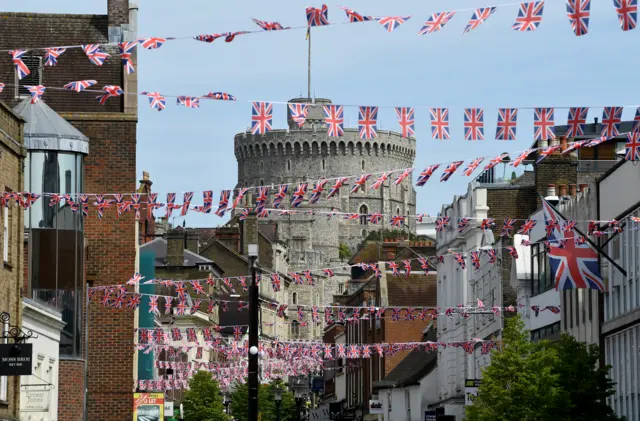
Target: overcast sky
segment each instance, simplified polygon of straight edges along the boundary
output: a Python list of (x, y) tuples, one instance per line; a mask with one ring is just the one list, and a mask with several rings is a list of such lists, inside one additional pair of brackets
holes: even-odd
[[(637, 44), (638, 31), (622, 32), (611, 0), (592, 1), (589, 35), (576, 38), (567, 19), (564, 0), (547, 0), (542, 24), (534, 33), (520, 33), (510, 29), (518, 9), (508, 0), (483, 25), (468, 34), (461, 33), (473, 11), (459, 11), (440, 33), (417, 36), (422, 24), (434, 12), (489, 6), (485, 0), (394, 0), (350, 0), (345, 4), (362, 14), (378, 16), (412, 15), (411, 19), (391, 34), (375, 23), (330, 26), (313, 31), (313, 93), (341, 104), (450, 107), (451, 141), (431, 141), (428, 110), (416, 109), (417, 158), (415, 165), (417, 173), (429, 164), (523, 150), (531, 144), (533, 116), (530, 110), (519, 111), (517, 141), (507, 142), (494, 140), (497, 107), (592, 106), (588, 119), (601, 118), (602, 106), (638, 104), (637, 68), (640, 61), (633, 46)], [(220, 190), (234, 187), (237, 177), (232, 137), (250, 124), (251, 100), (284, 101), (306, 93), (307, 59), (304, 29), (242, 36), (230, 43), (219, 40), (212, 44), (189, 40), (170, 42), (157, 51), (139, 50), (139, 91), (157, 91), (164, 94), (198, 96), (211, 91), (225, 91), (238, 97), (238, 103), (206, 102), (197, 110), (176, 107), (172, 99), (162, 113), (149, 109), (145, 98), (140, 98), (138, 134), (137, 171), (148, 171), (158, 193), (193, 191), (200, 205), (200, 191), (212, 189), (216, 201)], [(255, 29), (251, 18), (279, 22), (286, 26), (305, 26), (305, 4), (297, 0), (260, 1), (256, 0), (139, 0), (139, 36), (180, 37), (200, 34)], [(106, 0), (5, 0), (0, 6), (0, 11), (106, 14)], [(466, 191), (468, 178), (458, 174), (443, 184), (436, 178), (418, 189), (418, 211), (436, 214), (444, 204)], [(469, 142), (463, 139), (462, 120), (463, 107), (485, 108), (485, 141)], [(194, 226), (215, 226), (221, 222), (216, 216), (190, 215), (186, 224)], [(379, 128), (398, 129), (392, 108), (380, 111)], [(345, 13), (336, 7), (344, 2), (328, 1), (330, 22), (346, 22)], [(285, 105), (274, 109), (274, 128), (286, 128)], [(345, 116), (352, 126), (357, 118), (357, 108), (346, 108)], [(567, 110), (556, 110), (556, 124), (566, 124)], [(627, 107), (622, 118), (632, 118), (634, 109)]]

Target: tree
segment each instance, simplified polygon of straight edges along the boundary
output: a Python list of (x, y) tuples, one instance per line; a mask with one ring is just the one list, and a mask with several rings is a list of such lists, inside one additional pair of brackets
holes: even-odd
[(559, 383), (559, 374), (554, 371), (559, 362), (558, 352), (545, 341), (531, 342), (529, 332), (525, 330), (524, 323), (519, 316), (504, 320), (506, 324), (503, 334), (503, 346), (501, 352), (492, 352), (491, 364), (483, 371), (482, 382), (473, 405), (467, 407), (467, 421), (537, 421), (542, 420), (569, 421), (570, 418), (558, 417), (557, 408), (566, 405), (568, 395)]
[(341, 261), (345, 261), (349, 259), (352, 255), (352, 253), (350, 249), (347, 244), (340, 243), (339, 246), (339, 257)]
[(569, 401), (557, 409), (557, 413), (561, 414), (566, 418), (575, 421), (616, 421), (624, 419), (615, 415), (613, 409), (607, 404), (606, 400), (615, 393), (615, 384), (607, 375), (612, 366), (600, 367), (600, 351), (598, 346), (594, 344), (590, 345), (580, 342), (570, 335), (563, 334), (560, 340), (554, 345), (560, 358), (555, 368), (555, 372), (559, 374), (559, 384), (569, 395)]
[(193, 376), (189, 383), (190, 390), (186, 390), (183, 402), (185, 421), (227, 421), (228, 417), (224, 413), (224, 408), (222, 398), (218, 384), (212, 377), (210, 373), (204, 371), (200, 371)]
[[(273, 389), (277, 387), (283, 390), (280, 413), (282, 421), (296, 421), (295, 406), (295, 400), (292, 392), (284, 392), (285, 387), (281, 381), (275, 381), (270, 384), (264, 384), (260, 385), (258, 393), (259, 405), (259, 411), (262, 421), (277, 421), (275, 397)], [(231, 396), (232, 402), (232, 416), (239, 421), (248, 421), (248, 384), (237, 384)]]

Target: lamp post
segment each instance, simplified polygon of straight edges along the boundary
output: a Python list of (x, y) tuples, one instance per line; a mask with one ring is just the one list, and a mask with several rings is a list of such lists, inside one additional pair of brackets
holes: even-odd
[(273, 391), (276, 404), (276, 419), (277, 421), (281, 421), (281, 416), (280, 411), (281, 407), (282, 395), (283, 391), (281, 388), (277, 387), (272, 390)]
[(259, 388), (258, 373), (259, 369), (258, 364), (258, 337), (259, 303), (256, 262), (258, 258), (258, 244), (248, 244), (249, 269), (251, 274), (251, 283), (249, 289), (249, 342), (248, 365), (248, 421), (258, 421), (258, 386)]

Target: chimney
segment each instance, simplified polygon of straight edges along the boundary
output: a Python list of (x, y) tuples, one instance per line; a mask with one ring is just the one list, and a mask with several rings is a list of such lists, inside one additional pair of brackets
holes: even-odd
[(109, 27), (115, 27), (123, 25), (127, 25), (129, 22), (129, 0), (107, 0), (108, 8), (108, 23)]
[(559, 190), (558, 196), (561, 197), (566, 197), (567, 195), (567, 188), (568, 188), (567, 184), (559, 184), (558, 187), (558, 192)]
[(561, 151), (564, 152), (567, 148), (567, 140), (565, 136), (562, 136), (560, 139), (561, 147)]
[(569, 184), (569, 195), (572, 197), (576, 197), (577, 195), (577, 184)]
[(194, 253), (199, 254), (199, 236), (197, 231), (192, 229), (189, 229), (186, 233), (186, 240), (185, 238), (186, 244), (185, 248)]
[(554, 184), (548, 184), (547, 189), (547, 196), (556, 196), (556, 189)]
[(251, 210), (244, 221), (243, 220), (241, 224), (242, 234), (242, 253), (244, 256), (248, 256), (248, 248), (249, 244), (258, 244), (258, 224), (256, 212), (253, 210)]
[(588, 184), (586, 183), (581, 183), (579, 186), (580, 192), (585, 192), (588, 188)]
[(151, 192), (152, 181), (150, 179), (149, 173), (145, 171), (143, 171), (143, 175), (142, 180), (138, 180), (142, 187), (143, 185), (144, 187), (144, 192)]
[(170, 230), (167, 234), (167, 253), (166, 260), (167, 266), (184, 266), (185, 231), (181, 228), (176, 228), (178, 229)]
[(383, 242), (382, 247), (382, 259), (387, 261), (395, 259), (397, 254), (398, 242), (393, 239), (388, 239)]

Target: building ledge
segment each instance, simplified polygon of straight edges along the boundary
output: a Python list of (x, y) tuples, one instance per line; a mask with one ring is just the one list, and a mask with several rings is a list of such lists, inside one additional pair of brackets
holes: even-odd
[(90, 113), (80, 112), (64, 112), (58, 114), (66, 120), (77, 121), (106, 121), (113, 122), (117, 121), (138, 122), (138, 118), (137, 114), (123, 113), (108, 113), (94, 112)]
[(614, 333), (620, 330), (622, 330), (632, 325), (640, 323), (640, 307), (633, 310), (602, 324), (601, 332), (603, 336), (606, 336)]

